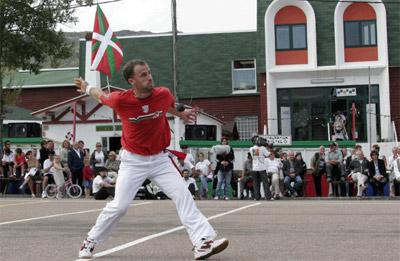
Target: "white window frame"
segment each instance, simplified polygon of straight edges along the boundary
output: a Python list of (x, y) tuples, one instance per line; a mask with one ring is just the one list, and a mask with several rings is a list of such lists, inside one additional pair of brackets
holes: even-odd
[[(248, 58), (246, 59), (236, 59), (232, 60), (231, 64), (232, 72), (232, 93), (235, 94), (244, 94), (253, 93), (257, 93), (257, 76), (256, 59), (254, 58)], [(234, 87), (234, 72), (237, 71), (251, 71), (254, 70), (255, 88), (254, 90), (235, 90)], [(234, 62), (237, 61), (241, 61), (244, 60), (253, 60), (254, 62), (254, 68), (235, 69), (234, 66)]]

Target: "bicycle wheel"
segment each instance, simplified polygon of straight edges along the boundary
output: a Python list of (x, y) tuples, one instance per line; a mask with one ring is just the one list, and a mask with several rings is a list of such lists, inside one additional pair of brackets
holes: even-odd
[(48, 198), (54, 198), (56, 196), (57, 192), (57, 186), (54, 184), (49, 184), (45, 189), (45, 193)]
[(69, 197), (74, 198), (79, 198), (81, 196), (82, 192), (82, 190), (80, 186), (75, 184), (74, 184), (70, 186), (69, 186), (67, 190), (67, 195), (68, 193)]

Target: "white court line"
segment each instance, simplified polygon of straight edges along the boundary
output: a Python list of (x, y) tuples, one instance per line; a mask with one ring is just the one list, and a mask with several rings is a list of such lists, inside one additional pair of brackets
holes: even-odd
[[(162, 232), (147, 236), (130, 242), (104, 251), (99, 253), (95, 254), (92, 259), (98, 258), (118, 251), (125, 249), (130, 247), (161, 236), (177, 231), (181, 230), (185, 228), (184, 226), (180, 226)], [(223, 216), (252, 207), (260, 204), (262, 203), (257, 203), (250, 205), (246, 206), (226, 212), (207, 218), (207, 220), (209, 220), (217, 218)], [(78, 259), (74, 261), (84, 260), (86, 259)]]
[[(34, 218), (30, 218), (26, 219), (18, 220), (11, 221), (0, 223), (0, 226), (5, 225), (16, 223), (24, 222), (29, 221), (44, 219), (62, 216), (73, 215), (87, 213), (99, 211), (103, 210), (103, 208), (99, 209), (96, 209), (83, 211), (66, 213), (39, 217)], [(129, 206), (136, 206), (148, 204), (150, 204), (153, 202), (145, 202), (143, 203), (132, 204)]]

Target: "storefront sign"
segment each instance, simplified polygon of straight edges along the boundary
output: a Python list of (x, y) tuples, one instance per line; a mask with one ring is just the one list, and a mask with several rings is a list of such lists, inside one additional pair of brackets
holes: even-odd
[(355, 96), (356, 96), (356, 88), (339, 88), (341, 89), (336, 89), (336, 96), (338, 97)]
[[(109, 131), (113, 131), (113, 126), (111, 125), (102, 125), (100, 126), (96, 126), (96, 132)], [(116, 125), (115, 127), (115, 131), (122, 131), (122, 125)]]
[(291, 135), (265, 135), (267, 136), (263, 136), (267, 141), (267, 143), (271, 143), (275, 146), (279, 145), (280, 146), (291, 146), (292, 144), (292, 139)]

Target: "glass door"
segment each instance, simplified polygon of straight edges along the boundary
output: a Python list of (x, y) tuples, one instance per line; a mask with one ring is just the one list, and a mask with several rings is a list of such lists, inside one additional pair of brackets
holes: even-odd
[(292, 118), (293, 126), (292, 125), (293, 130), (292, 133), (294, 133), (294, 140), (298, 141), (303, 140), (308, 140), (308, 133), (309, 135), (308, 126), (308, 103), (306, 102), (294, 102), (293, 105), (293, 114)]
[(326, 140), (328, 135), (327, 127), (327, 116), (326, 118), (327, 110), (327, 103), (318, 101), (319, 102), (312, 102), (311, 105), (311, 140)]

